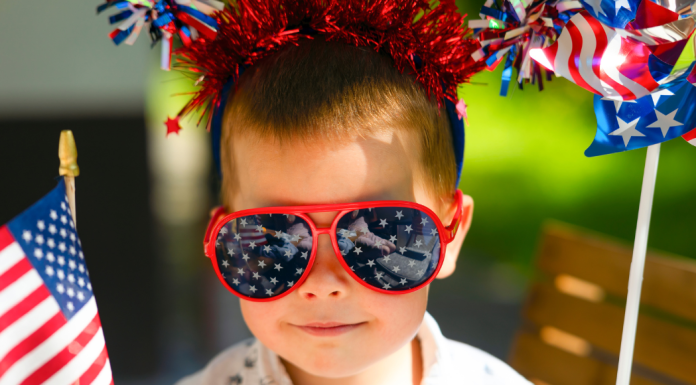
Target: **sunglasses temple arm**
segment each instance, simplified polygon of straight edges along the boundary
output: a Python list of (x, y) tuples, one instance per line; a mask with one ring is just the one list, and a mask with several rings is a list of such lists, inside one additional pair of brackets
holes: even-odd
[(457, 190), (455, 194), (455, 198), (457, 203), (457, 207), (454, 218), (452, 220), (449, 226), (445, 227), (448, 233), (448, 237), (447, 242), (448, 243), (452, 242), (456, 236), (457, 231), (459, 227), (463, 213), (463, 194), (461, 190)]
[(212, 232), (221, 217), (225, 215), (225, 210), (223, 206), (221, 206), (214, 209), (211, 213), (211, 218), (206, 230), (204, 240), (203, 242), (204, 252), (205, 255), (210, 258), (211, 256), (207, 255), (208, 244), (209, 244), (213, 236)]

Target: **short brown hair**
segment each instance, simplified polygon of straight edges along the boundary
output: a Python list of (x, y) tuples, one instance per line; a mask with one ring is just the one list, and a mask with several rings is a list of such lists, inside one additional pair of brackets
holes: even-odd
[(342, 139), (368, 135), (385, 127), (395, 127), (412, 132), (419, 138), (420, 148), (418, 152), (425, 186), (436, 196), (449, 197), (454, 191), (457, 176), (450, 124), (444, 107), (438, 108), (435, 99), (427, 96), (423, 87), (410, 75), (401, 73), (394, 67), (392, 59), (369, 48), (352, 46), (337, 42), (328, 42), (320, 38), (301, 41), (298, 46), (290, 46), (266, 58), (246, 71), (240, 78), (225, 108), (221, 145), (221, 164), (223, 175), (223, 192), (234, 187), (234, 163), (230, 154), (232, 136), (239, 131), (250, 131), (264, 138), (274, 138), (281, 141), (290, 140)]

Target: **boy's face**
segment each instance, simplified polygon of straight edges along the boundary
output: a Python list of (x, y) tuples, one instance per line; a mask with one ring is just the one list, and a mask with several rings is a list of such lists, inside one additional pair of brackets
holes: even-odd
[[(356, 374), (404, 347), (416, 334), (423, 319), (427, 301), (427, 288), (407, 294), (384, 294), (369, 289), (354, 280), (341, 266), (332, 248), (330, 237), (324, 234), (319, 236), (315, 262), (305, 282), (289, 295), (274, 301), (260, 303), (242, 300), (241, 307), (247, 326), (260, 341), (292, 365), (314, 376), (337, 378)], [(320, 142), (309, 144), (289, 140), (283, 144), (246, 135), (233, 138), (233, 154), (236, 174), (235, 191), (226, 193), (234, 211), (267, 206), (341, 203), (372, 200), (402, 200), (420, 203), (434, 210), (445, 224), (449, 224), (441, 212), (449, 212), (449, 207), (442, 207), (441, 201), (430, 196), (419, 182), (416, 151), (407, 134), (385, 132), (336, 144)], [(318, 227), (330, 227), (336, 212), (308, 214)]]

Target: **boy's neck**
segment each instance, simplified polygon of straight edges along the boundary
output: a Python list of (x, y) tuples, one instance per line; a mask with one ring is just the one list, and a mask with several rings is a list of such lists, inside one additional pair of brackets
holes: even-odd
[(423, 375), (423, 364), (421, 348), (419, 339), (415, 337), (411, 342), (389, 356), (360, 373), (353, 376), (341, 378), (332, 378), (318, 377), (310, 374), (284, 360), (281, 359), (294, 385), (400, 385), (407, 384), (420, 385)]

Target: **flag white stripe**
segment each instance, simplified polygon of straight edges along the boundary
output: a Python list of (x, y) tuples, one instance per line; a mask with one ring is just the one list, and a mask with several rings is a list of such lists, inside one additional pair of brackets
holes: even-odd
[(11, 349), (42, 326), (57, 313), (61, 311), (56, 300), (51, 295), (43, 301), (0, 333), (0, 361), (4, 358)]
[(14, 242), (9, 245), (0, 251), (0, 276), (12, 267), (24, 257), (24, 254), (20, 246), (15, 242)]
[(605, 96), (609, 94), (618, 94), (615, 92), (611, 92), (612, 88), (606, 89), (600, 79), (593, 71), (593, 66), (594, 56), (597, 45), (596, 37), (590, 25), (587, 21), (585, 17), (579, 17), (574, 19), (575, 24), (581, 34), (582, 39), (581, 56), (587, 59), (579, 64), (579, 70), (580, 74), (587, 83), (596, 90), (600, 92)]
[[(94, 380), (91, 385), (104, 385), (108, 385), (112, 383), (112, 374), (110, 366), (110, 361), (108, 358), (102, 370), (99, 374)], [(91, 384), (79, 384), (82, 385), (89, 385)]]
[(572, 40), (568, 31), (567, 28), (564, 28), (559, 38), (557, 43), (559, 47), (555, 58), (554, 65), (554, 70), (557, 75), (564, 77), (570, 81), (575, 82), (572, 76), (569, 71), (568, 66), (568, 62), (572, 49)]
[(20, 383), (26, 378), (44, 365), (49, 360), (71, 343), (83, 330), (92, 320), (97, 313), (96, 303), (93, 296), (86, 305), (66, 324), (33, 350), (15, 363), (5, 374), (0, 380), (0, 385), (7, 385)]
[(26, 297), (43, 284), (43, 281), (39, 274), (33, 269), (31, 269), (9, 286), (0, 292), (0, 316), (4, 314), (18, 303), (24, 300)]
[(83, 373), (88, 370), (102, 352), (105, 344), (102, 328), (100, 327), (96, 334), (92, 338), (84, 347), (69, 363), (64, 366), (45, 382), (42, 385), (56, 385), (71, 384), (78, 380)]

